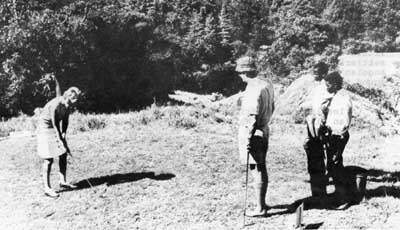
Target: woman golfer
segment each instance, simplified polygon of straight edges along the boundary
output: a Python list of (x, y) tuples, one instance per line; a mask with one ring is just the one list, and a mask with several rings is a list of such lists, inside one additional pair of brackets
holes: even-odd
[(42, 113), (41, 113), (38, 125), (37, 142), (37, 151), (39, 156), (44, 160), (43, 162), (42, 175), (45, 195), (52, 197), (57, 197), (60, 195), (51, 188), (50, 181), (50, 175), (53, 158), (59, 157), (60, 186), (66, 188), (72, 189), (77, 187), (66, 182), (67, 155), (70, 151), (66, 139), (66, 132), (68, 125), (69, 114), (71, 110), (71, 106), (76, 103), (80, 92), (79, 88), (71, 87), (61, 96), (55, 98), (48, 102), (43, 109)]

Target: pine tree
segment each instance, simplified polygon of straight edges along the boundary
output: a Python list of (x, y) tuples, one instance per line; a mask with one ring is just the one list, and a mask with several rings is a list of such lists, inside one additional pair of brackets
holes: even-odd
[(219, 19), (220, 25), (219, 23), (220, 30), (219, 34), (221, 35), (222, 41), (221, 39), (221, 44), (227, 44), (231, 39), (231, 35), (230, 35), (232, 24), (231, 26), (231, 22), (228, 16), (226, 10), (228, 2), (227, 4), (227, 1), (229, 0), (224, 0), (220, 10)]

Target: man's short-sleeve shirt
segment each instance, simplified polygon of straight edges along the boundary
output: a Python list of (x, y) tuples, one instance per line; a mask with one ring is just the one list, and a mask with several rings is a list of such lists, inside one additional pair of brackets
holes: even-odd
[(329, 93), (327, 90), (326, 85), (322, 82), (319, 86), (315, 88), (312, 94), (312, 112), (315, 117), (322, 119), (324, 116), (323, 112), (323, 107), (328, 107), (328, 112), (326, 116), (326, 125), (332, 129), (333, 134), (341, 135), (348, 130), (351, 122), (352, 114), (352, 103), (350, 97), (344, 90), (340, 90), (334, 94)]
[(241, 123), (245, 123), (245, 120), (250, 116), (256, 116), (256, 128), (267, 132), (268, 135), (268, 124), (272, 116), (274, 109), (274, 95), (272, 82), (266, 79), (255, 78), (250, 80), (243, 94), (240, 114), (239, 121)]

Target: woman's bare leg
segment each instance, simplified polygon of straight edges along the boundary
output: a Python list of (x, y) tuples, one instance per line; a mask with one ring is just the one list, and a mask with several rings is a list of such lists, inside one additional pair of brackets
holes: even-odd
[(65, 187), (63, 188), (75, 189), (76, 187), (76, 186), (71, 184), (67, 182), (66, 176), (67, 168), (67, 153), (65, 153), (59, 157), (59, 166), (60, 174), (59, 172), (60, 180), (60, 186)]
[(67, 183), (66, 180), (67, 162), (67, 154), (65, 153), (59, 156), (59, 170), (60, 184), (65, 184)]
[(51, 188), (50, 179), (51, 168), (53, 161), (52, 157), (47, 159), (44, 159), (42, 167), (42, 175), (44, 190), (45, 194), (51, 197), (58, 197), (58, 194)]
[(51, 188), (50, 179), (51, 168), (53, 161), (53, 159), (51, 158), (47, 159), (44, 159), (42, 167), (42, 177), (43, 181), (44, 189), (49, 189)]

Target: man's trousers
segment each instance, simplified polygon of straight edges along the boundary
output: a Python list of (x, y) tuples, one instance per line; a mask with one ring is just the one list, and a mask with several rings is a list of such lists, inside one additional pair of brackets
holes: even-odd
[[(328, 183), (328, 178), (332, 177), (336, 192), (344, 190), (347, 178), (344, 168), (342, 155), (345, 147), (349, 139), (349, 134), (347, 131), (343, 136), (335, 135), (331, 135), (323, 141), (318, 138), (315, 138), (310, 135), (308, 135), (304, 143), (304, 148), (307, 155), (308, 171), (310, 175), (310, 180), (312, 196), (322, 196), (326, 195), (326, 187)], [(325, 157), (324, 145), (326, 148), (326, 155)], [(326, 157), (326, 166), (324, 160)]]

